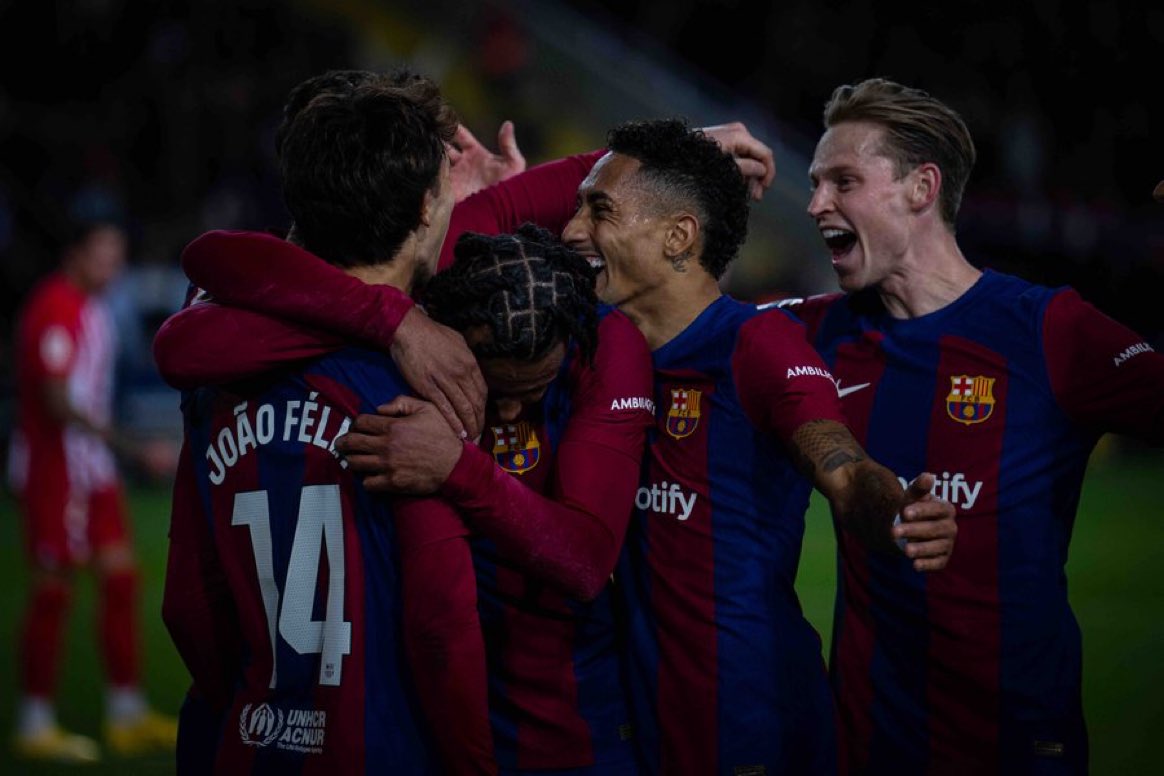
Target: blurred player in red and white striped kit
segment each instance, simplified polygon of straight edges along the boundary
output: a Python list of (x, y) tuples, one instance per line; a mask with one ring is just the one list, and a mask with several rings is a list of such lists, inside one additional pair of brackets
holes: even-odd
[(117, 344), (115, 328), (100, 296), (124, 268), (128, 240), (122, 227), (109, 221), (77, 225), (65, 248), (60, 267), (32, 290), (20, 314), (17, 339), (18, 410), (9, 463), (10, 482), (21, 506), (31, 572), (26, 614), (19, 636), (20, 696), (13, 746), (19, 757), (89, 763), (101, 757), (95, 740), (63, 731), (57, 724), (53, 702), (61, 659), (60, 646), (76, 569), (89, 566), (97, 574), (97, 637), (107, 683), (105, 736), (111, 749), (124, 756), (174, 746), (175, 722), (149, 709), (140, 687), (138, 580), (122, 483), (114, 450), (131, 455), (149, 469), (145, 453), (133, 452), (112, 425), (113, 371)]

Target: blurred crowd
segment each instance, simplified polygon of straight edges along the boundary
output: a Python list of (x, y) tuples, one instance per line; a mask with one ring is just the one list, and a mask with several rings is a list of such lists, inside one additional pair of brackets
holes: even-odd
[[(1164, 11), (1146, 4), (1041, 0), (1005, 12), (988, 4), (965, 8), (961, 25), (945, 24), (938, 10), (911, 11), (877, 5), (646, 0), (631, 4), (594, 0), (560, 3), (563, 14), (582, 14), (599, 36), (579, 32), (564, 48), (585, 39), (595, 53), (555, 54), (524, 26), (529, 5), (519, 0), (474, 4), (349, 2), (336, 7), (315, 0), (133, 3), (123, 0), (5, 4), (0, 13), (0, 296), (0, 427), (7, 427), (11, 406), (11, 346), (15, 311), (33, 283), (52, 268), (68, 219), (113, 216), (128, 226), (131, 241), (129, 269), (110, 293), (124, 346), (118, 363), (127, 412), (148, 425), (177, 415), (148, 354), (154, 328), (180, 304), (186, 287), (177, 260), (186, 241), (208, 228), (284, 228), (287, 219), (275, 184), (271, 137), (289, 86), (327, 67), (388, 68), (405, 60), (437, 79), (470, 126), (486, 144), (502, 119), (514, 119), (521, 148), (530, 163), (601, 144), (600, 128), (577, 118), (602, 99), (589, 89), (562, 90), (564, 67), (622, 68), (602, 52), (614, 42), (652, 41), (679, 66), (773, 114), (789, 136), (782, 139), (808, 162), (819, 127), (820, 110), (834, 85), (880, 74), (931, 90), (966, 114), (979, 145), (979, 160), (963, 206), (959, 235), (972, 260), (1045, 283), (1071, 283), (1108, 313), (1161, 344), (1164, 311), (1147, 298), (1164, 277), (1164, 212), (1150, 200), (1152, 186), (1164, 173), (1164, 160), (1150, 144), (1158, 110), (1135, 84), (1140, 62), (1164, 36)], [(776, 268), (742, 273), (734, 294), (756, 298), (824, 290), (803, 262)], [(30, 67), (29, 51), (52, 52), (53, 67)], [(724, 57), (711, 40), (731, 40), (732, 57)], [(803, 213), (780, 211), (774, 218), (786, 225)], [(798, 187), (802, 170), (780, 169)]]

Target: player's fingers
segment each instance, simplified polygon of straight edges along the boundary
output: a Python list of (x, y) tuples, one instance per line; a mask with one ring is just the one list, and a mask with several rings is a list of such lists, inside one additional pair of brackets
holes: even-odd
[(909, 483), (906, 492), (907, 501), (913, 502), (921, 499), (932, 491), (936, 480), (932, 473), (926, 472), (920, 474)]
[(910, 542), (919, 542), (933, 540), (942, 540), (951, 542), (956, 538), (957, 528), (955, 520), (940, 519), (911, 523), (902, 523), (894, 527), (894, 537), (899, 540), (903, 539)]
[(525, 159), (518, 146), (515, 134), (515, 126), (512, 121), (506, 120), (501, 125), (498, 135), (498, 145), (500, 153), (510, 165), (521, 169), (525, 168)]
[(921, 558), (913, 560), (913, 566), (916, 571), (928, 573), (940, 571), (946, 567), (949, 560), (948, 556), (931, 558)]
[(956, 509), (952, 503), (944, 500), (935, 498), (930, 494), (926, 494), (920, 501), (914, 501), (903, 506), (901, 513), (903, 522), (907, 524), (940, 521), (948, 521), (952, 523), (956, 515)]
[(947, 538), (926, 541), (911, 541), (906, 544), (904, 551), (907, 556), (914, 559), (929, 558), (935, 558), (949, 555), (953, 549), (953, 541)]
[(737, 157), (735, 161), (742, 175), (750, 182), (754, 181), (758, 184), (762, 183), (763, 176), (765, 175), (765, 170), (761, 162), (749, 158)]
[(388, 434), (396, 419), (387, 416), (371, 413), (360, 413), (351, 425), (348, 432), (349, 435), (353, 433), (370, 435), (371, 436)]
[(390, 402), (377, 407), (377, 414), (393, 417), (401, 417), (413, 414), (422, 410), (427, 406), (426, 402), (415, 397), (402, 395), (397, 397)]
[(335, 450), (345, 457), (361, 454), (372, 454), (377, 450), (376, 440), (381, 437), (359, 433), (348, 432), (334, 441)]
[(463, 417), (458, 410), (454, 399), (445, 393), (439, 386), (434, 384), (432, 392), (427, 397), (438, 410), (455, 433), (462, 438), (466, 438), (468, 434)]
[(459, 123), (453, 139), (454, 143), (463, 154), (468, 148), (480, 146), (480, 143), (466, 126)]
[(388, 468), (383, 460), (379, 455), (363, 454), (344, 454), (344, 459), (347, 463), (350, 470), (358, 474), (371, 475), (384, 475)]
[(450, 423), (454, 430), (461, 434), (462, 438), (475, 438), (482, 430), (484, 419), (484, 409), (487, 396), (487, 386), (476, 360), (471, 358), (460, 366), (459, 370), (453, 369), (447, 374), (439, 374), (435, 376), (436, 385), (445, 395), (462, 425), (461, 429)]
[(363, 486), (366, 491), (384, 493), (393, 492), (392, 482), (387, 474), (374, 474), (365, 477), (362, 481)]
[[(361, 431), (350, 431), (335, 440), (334, 447), (341, 455), (360, 454), (371, 454), (381, 456), (387, 455), (393, 448), (393, 434), (394, 430), (391, 425), (386, 425), (368, 433)], [(389, 424), (399, 422), (392, 419), (383, 419)]]

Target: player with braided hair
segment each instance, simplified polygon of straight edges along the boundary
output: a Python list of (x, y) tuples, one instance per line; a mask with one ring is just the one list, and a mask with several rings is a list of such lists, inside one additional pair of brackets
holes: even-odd
[[(457, 242), (454, 265), (431, 279), (422, 300), (432, 318), (462, 333), (478, 361), (489, 389), (485, 433), (473, 443), (462, 442), (434, 406), (413, 397), (398, 397), (375, 415), (360, 415), (343, 441), (344, 456), (353, 471), (378, 472), (363, 479), (366, 490), (440, 494), (440, 498), (414, 500), (396, 509), (405, 588), (404, 632), (421, 702), (439, 741), (457, 693), (439, 681), (451, 628), (442, 621), (450, 604), (439, 585), (409, 591), (407, 579), (439, 578), (447, 554), (471, 532), (479, 611), (486, 644), (479, 666), (488, 673), (495, 757), (503, 773), (566, 768), (605, 774), (633, 773), (635, 766), (619, 669), (609, 582), (633, 505), (646, 432), (652, 420), (650, 359), (642, 336), (626, 317), (609, 307), (597, 309), (593, 268), (545, 229), (525, 223), (512, 235), (465, 234)], [(227, 345), (217, 339), (238, 311), (211, 305), (202, 313), (199, 346), (217, 350)], [(299, 343), (296, 354), (330, 351), (337, 343), (321, 338)], [(445, 752), (446, 762), (465, 763), (466, 753)]]
[(544, 229), (525, 224), (515, 235), (465, 235), (458, 241), (454, 266), (434, 278), (422, 300), (433, 318), (464, 334), (478, 360), (489, 389), (485, 433), (477, 445), (460, 445), (430, 406), (403, 398), (382, 409), (389, 414), (408, 412), (410, 417), (362, 416), (344, 440), (345, 456), (355, 470), (381, 472), (364, 478), (367, 488), (438, 488), (442, 498), (426, 500), (433, 526), (451, 503), (472, 530), (480, 615), (488, 655), (490, 699), (496, 757), (503, 773), (566, 769), (605, 774), (634, 773), (633, 750), (627, 738), (629, 718), (619, 674), (609, 582), (632, 508), (646, 432), (651, 422), (650, 364), (645, 341), (626, 317), (608, 307), (597, 310), (592, 268)]
[[(426, 289), (424, 305), (431, 317), (460, 332), (478, 324), (489, 323), (493, 332), (493, 340), (474, 349), (477, 356), (531, 361), (540, 358), (556, 343), (572, 337), (586, 359), (592, 358), (596, 345), (596, 297), (593, 287), (594, 273), (589, 264), (546, 230), (526, 222), (514, 236), (493, 237), (475, 233), (463, 234), (455, 248), (456, 262)], [(550, 267), (547, 278), (539, 280), (532, 266)], [(537, 251), (531, 255), (526, 246)]]

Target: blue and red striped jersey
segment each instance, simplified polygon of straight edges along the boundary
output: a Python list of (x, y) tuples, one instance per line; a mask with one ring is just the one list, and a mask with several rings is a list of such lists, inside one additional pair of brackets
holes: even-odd
[(725, 296), (710, 304), (688, 328), (654, 352), (656, 417), (634, 519), (615, 581), (625, 600), (628, 623), (628, 672), (638, 737), (648, 772), (671, 774), (832, 773), (835, 763), (835, 723), (819, 636), (803, 616), (794, 586), (811, 486), (789, 459), (784, 445), (805, 421), (843, 419), (835, 387), (824, 365), (804, 339), (803, 326), (780, 310), (765, 311)]
[[(594, 774), (635, 772), (630, 720), (622, 678), (610, 585), (606, 585), (593, 601), (579, 602), (531, 570), (529, 558), (517, 559), (480, 534), (472, 540), (478, 584), (478, 602), (487, 653), (495, 757), (502, 772), (591, 767)], [(651, 418), (649, 357), (645, 340), (628, 318), (607, 308), (602, 311), (598, 350), (592, 366), (573, 347), (540, 403), (526, 405), (515, 420), (501, 423), (490, 405), (480, 446), (498, 467), (533, 491), (554, 499), (549, 505), (528, 504), (537, 511), (558, 503), (593, 515), (610, 535), (611, 551), (606, 573), (613, 567), (630, 515), (635, 476), (626, 478), (625, 493), (612, 503), (597, 493), (637, 465)], [(501, 489), (482, 495), (504, 509), (526, 506), (506, 499)], [(546, 512), (543, 519), (582, 519), (581, 513)], [(468, 482), (456, 484), (459, 491), (472, 487)]]
[(367, 493), (334, 451), (333, 444), (359, 412), (371, 412), (408, 388), (387, 355), (350, 347), (314, 361), (298, 372), (280, 372), (229, 388), (196, 390), (184, 396), (185, 443), (174, 501), (164, 614), (171, 634), (194, 679), (195, 691), (226, 712), (217, 737), (216, 770), (233, 773), (429, 773), (435, 770), (405, 660), (400, 633), (401, 601), (395, 530), (389, 500)]
[(839, 711), (842, 771), (857, 774), (1079, 773), (1087, 768), (1087, 741), (1081, 705), (1081, 637), (1068, 601), (1064, 566), (1088, 456), (1104, 430), (1164, 441), (1164, 360), (1143, 338), (1088, 305), (1072, 289), (1043, 287), (987, 270), (972, 288), (948, 306), (917, 319), (891, 319), (874, 292), (816, 297), (790, 307), (808, 323), (811, 339), (834, 373), (851, 429), (872, 457), (892, 469), (903, 483), (926, 470), (938, 477), (933, 493), (957, 505), (959, 533), (948, 568), (936, 574), (917, 574), (907, 560), (874, 556), (838, 530), (840, 571), (830, 666)]

